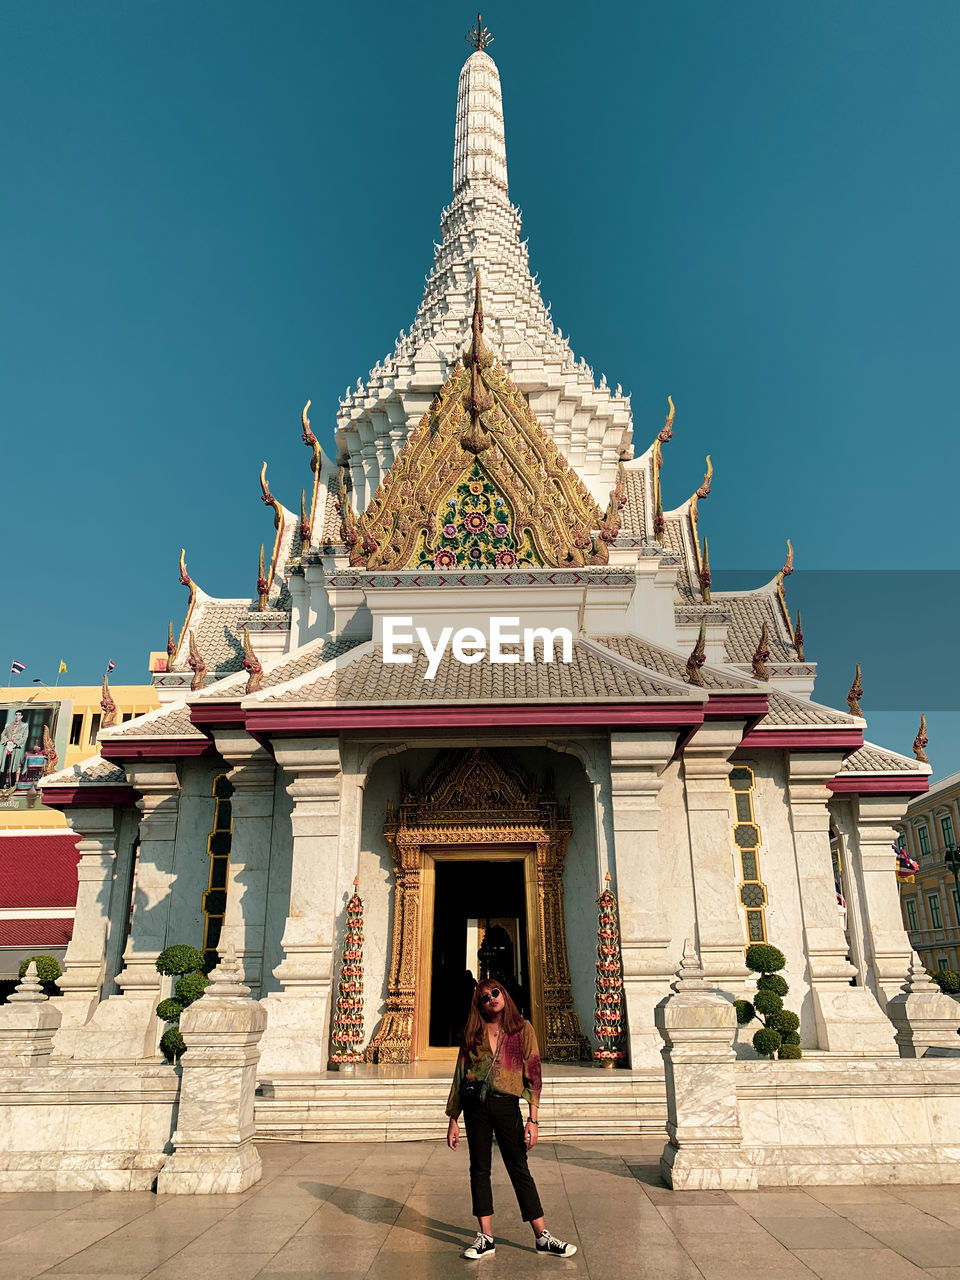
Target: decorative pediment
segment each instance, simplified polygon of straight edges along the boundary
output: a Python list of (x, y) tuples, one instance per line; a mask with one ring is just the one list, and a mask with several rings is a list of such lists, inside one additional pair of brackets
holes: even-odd
[(525, 397), (484, 344), (479, 273), (476, 282), (472, 343), (464, 361), (459, 362), (410, 437), (365, 512), (357, 517), (351, 510), (344, 486), (340, 494), (343, 539), (349, 548), (350, 564), (371, 569), (561, 567), (608, 563), (608, 545), (619, 526), (619, 506), (613, 503), (606, 516), (533, 414)]

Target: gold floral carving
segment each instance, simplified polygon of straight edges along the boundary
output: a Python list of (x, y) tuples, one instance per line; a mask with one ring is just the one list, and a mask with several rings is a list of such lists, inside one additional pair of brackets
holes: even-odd
[(454, 370), (409, 438), (364, 513), (353, 513), (343, 483), (340, 490), (341, 534), (347, 546), (351, 565), (375, 568), (405, 569), (419, 565), (442, 548), (442, 514), (451, 497), (477, 464), (510, 508), (517, 547), (524, 547), (531, 562), (548, 568), (607, 563), (614, 511), (619, 512), (620, 498), (612, 496), (606, 517), (534, 415), (525, 397), (484, 344), (482, 306), (478, 273), (470, 349)]
[(542, 1057), (555, 1061), (577, 1061), (590, 1058), (590, 1046), (583, 1034), (572, 1001), (563, 909), (563, 864), (572, 828), (568, 805), (560, 806), (552, 796), (545, 794), (511, 762), (483, 748), (445, 751), (414, 789), (404, 776), (399, 809), (388, 806), (384, 832), (393, 858), (395, 877), (395, 908), (386, 1012), (364, 1055), (368, 1062), (406, 1063), (410, 1061), (416, 1004), (423, 854), (425, 848), (514, 844), (536, 849), (540, 948), (544, 1000)]

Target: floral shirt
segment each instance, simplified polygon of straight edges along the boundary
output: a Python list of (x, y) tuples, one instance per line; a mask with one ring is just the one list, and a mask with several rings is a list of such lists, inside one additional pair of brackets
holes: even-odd
[[(533, 1105), (538, 1106), (542, 1087), (541, 1064), (535, 1032), (529, 1021), (524, 1020), (521, 1031), (503, 1037), (490, 1082), (490, 1092), (523, 1098)], [(459, 1117), (462, 1109), (459, 1093), (460, 1084), (465, 1079), (486, 1079), (495, 1055), (489, 1044), (488, 1038), (484, 1036), (480, 1050), (468, 1050), (461, 1047), (446, 1108), (446, 1114), (453, 1118)]]

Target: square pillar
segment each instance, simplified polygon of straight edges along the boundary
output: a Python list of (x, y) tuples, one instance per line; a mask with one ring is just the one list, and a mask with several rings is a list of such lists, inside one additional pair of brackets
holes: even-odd
[(160, 1059), (159, 1040), (162, 1029), (154, 1011), (163, 994), (163, 980), (154, 963), (166, 944), (171, 904), (171, 890), (175, 880), (174, 860), (179, 808), (179, 783), (176, 765), (169, 762), (141, 762), (124, 764), (130, 783), (140, 794), (137, 804), (141, 814), (139, 858), (133, 890), (133, 911), (130, 935), (123, 956), (124, 968), (115, 981), (124, 994), (112, 996), (98, 1005), (89, 1021), (76, 1034), (72, 1055), (77, 1059), (89, 1061), (128, 1062)]
[(741, 994), (748, 971), (744, 963), (745, 942), (742, 914), (736, 891), (740, 880), (732, 834), (736, 822), (734, 794), (729, 785), (730, 757), (740, 744), (743, 726), (741, 721), (707, 720), (684, 749), (683, 762), (700, 962), (709, 985)]
[[(822, 1050), (864, 1055), (897, 1054), (892, 1025), (867, 987), (850, 985), (857, 971), (847, 958), (847, 943), (836, 907), (836, 895), (830, 847), (830, 816), (828, 804), (832, 794), (825, 783), (839, 772), (842, 753), (792, 753), (789, 758), (789, 801), (806, 953), (817, 1028), (818, 1047)], [(891, 879), (893, 865), (888, 856)]]
[(857, 832), (854, 861), (862, 892), (865, 940), (869, 959), (869, 980), (882, 1007), (886, 1009), (888, 1001), (899, 995), (910, 974), (914, 955), (903, 923), (893, 849), (899, 838), (899, 830), (908, 801), (904, 795), (857, 795), (856, 812)]
[(613, 833), (613, 861), (620, 920), (622, 962), (630, 1067), (660, 1068), (660, 1043), (654, 1020), (654, 1009), (669, 987), (674, 972), (669, 957), (671, 941), (670, 930), (659, 889), (660, 848), (659, 843), (660, 810), (659, 795), (663, 785), (663, 774), (673, 755), (677, 739), (674, 732), (657, 731), (646, 733), (611, 732), (610, 738), (611, 810)]
[(276, 761), (293, 778), (286, 790), (293, 800), (290, 907), (282, 939), (284, 958), (273, 972), (283, 988), (264, 999), (268, 1022), (261, 1044), (260, 1074), (263, 1079), (280, 1074), (309, 1074), (325, 1070), (328, 1050), (328, 1029), (333, 971), (341, 826), (340, 804), (342, 776), (338, 738), (277, 738), (273, 743)]
[(213, 736), (218, 750), (230, 767), (227, 777), (234, 789), (231, 802), (233, 818), (225, 912), (218, 952), (232, 951), (241, 967), (242, 979), (258, 996), (262, 985), (267, 893), (273, 827), (276, 766), (272, 756), (254, 739), (240, 729), (216, 729)]

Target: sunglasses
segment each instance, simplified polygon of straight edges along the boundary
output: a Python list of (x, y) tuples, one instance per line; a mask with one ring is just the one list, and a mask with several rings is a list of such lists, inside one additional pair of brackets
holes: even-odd
[(492, 989), (479, 996), (478, 1003), (484, 1005), (497, 998), (501, 995), (501, 990), (498, 988), (492, 988)]

